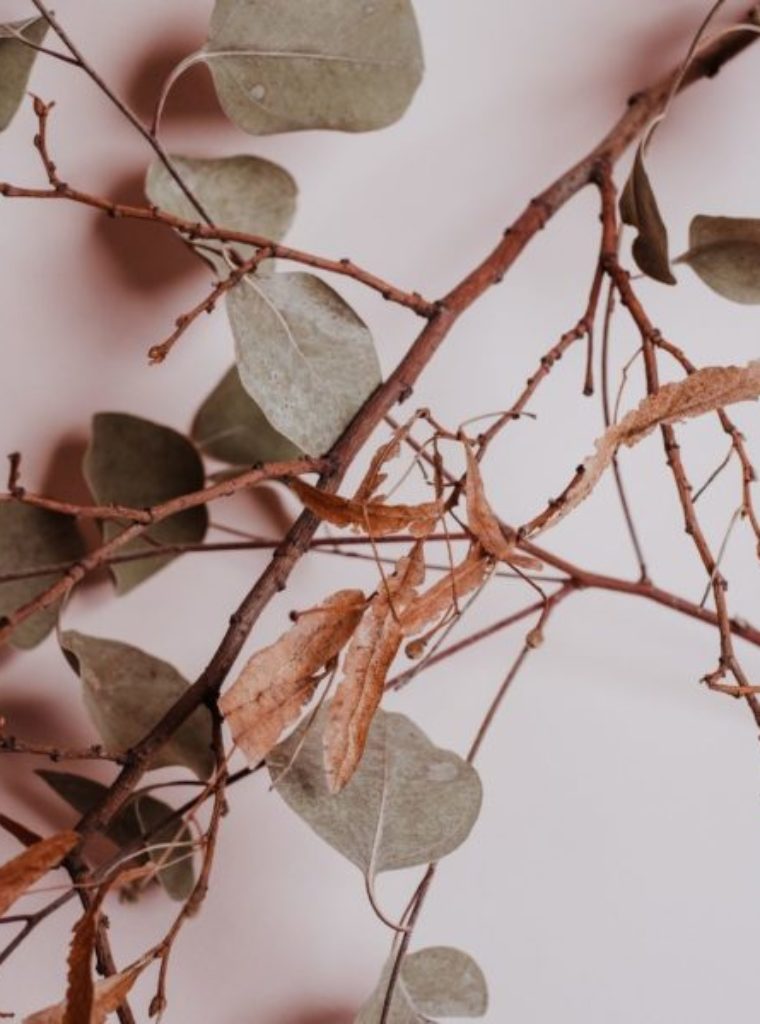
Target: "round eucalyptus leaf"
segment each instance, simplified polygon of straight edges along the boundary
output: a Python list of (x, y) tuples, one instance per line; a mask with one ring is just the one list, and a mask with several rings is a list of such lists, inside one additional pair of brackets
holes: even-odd
[(370, 330), (351, 308), (332, 288), (310, 273), (278, 273), (262, 279), (248, 277), (228, 293), (227, 305), (236, 345), (236, 359), (241, 381), (274, 429), (307, 454), (316, 456), (328, 451), (382, 378)]
[[(205, 481), (203, 465), (195, 446), (186, 438), (172, 429), (131, 415), (110, 412), (97, 414), (93, 420), (92, 437), (83, 462), (84, 475), (97, 502), (104, 505), (117, 504), (132, 508), (146, 508), (203, 488)], [(203, 541), (209, 516), (203, 505), (180, 512), (147, 529), (144, 536), (124, 546), (123, 553), (150, 552), (155, 544), (183, 544)], [(125, 593), (170, 562), (174, 556), (167, 554), (114, 564), (111, 568), (119, 593)], [(110, 520), (103, 523), (104, 540), (110, 540), (129, 524)]]
[(692, 221), (690, 227), (690, 249), (678, 260), (689, 265), (711, 290), (732, 301), (744, 304), (760, 304), (760, 219), (750, 218), (716, 217), (698, 214)]
[[(75, 562), (85, 554), (85, 547), (74, 518), (10, 500), (0, 504), (0, 574), (23, 573), (48, 566)], [(0, 618), (11, 613), (32, 600), (56, 581), (64, 572), (0, 582)], [(55, 626), (60, 603), (56, 604), (34, 614), (13, 631), (12, 643), (19, 648), (31, 648), (43, 640)]]
[[(61, 634), (61, 647), (67, 659), (82, 680), (84, 704), (105, 746), (110, 752), (122, 753), (136, 745), (187, 690), (189, 683), (173, 666), (133, 646), (117, 641), (88, 636), (74, 631), (67, 631)], [(180, 764), (188, 767), (203, 779), (208, 778), (213, 769), (211, 714), (206, 707), (200, 707), (190, 716), (161, 749), (151, 763), (153, 768)]]
[(221, 105), (231, 120), (248, 133), (261, 134), (320, 128), (357, 132), (381, 128), (398, 120), (407, 109), (423, 76), (423, 58), (417, 22), (411, 0), (323, 0), (306, 3), (301, 0), (216, 0), (205, 52)]
[(4, 24), (0, 24), (0, 131), (5, 130), (13, 119), (25, 95), (32, 68), (38, 52), (22, 42), (14, 35), (18, 32), (35, 45), (41, 45), (48, 30), (48, 23), (43, 17)]
[(250, 465), (261, 462), (291, 460), (301, 455), (300, 450), (272, 427), (255, 401), (242, 386), (237, 368), (233, 365), (206, 399), (196, 414), (191, 432), (194, 441), (206, 455), (233, 465)]

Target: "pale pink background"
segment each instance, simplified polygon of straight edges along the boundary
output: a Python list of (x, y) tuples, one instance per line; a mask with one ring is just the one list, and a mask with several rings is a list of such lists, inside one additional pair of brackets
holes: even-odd
[[(642, 602), (589, 592), (566, 603), (518, 682), (482, 753), (485, 807), (470, 841), (443, 864), (414, 942), (456, 944), (476, 956), (491, 983), (490, 1021), (640, 1024), (750, 1024), (756, 1020), (760, 881), (757, 738), (744, 708), (697, 685), (717, 656), (711, 631)], [(618, 115), (629, 93), (675, 62), (707, 5), (701, 0), (605, 1), (417, 0), (428, 65), (426, 79), (406, 119), (387, 131), (361, 136), (315, 133), (257, 140), (237, 132), (217, 112), (204, 69), (193, 70), (170, 103), (164, 133), (171, 149), (192, 154), (258, 153), (282, 162), (300, 182), (300, 207), (290, 240), (306, 249), (353, 258), (430, 297), (442, 293), (485, 253), (527, 199), (591, 145)], [(207, 278), (174, 241), (154, 228), (117, 224), (64, 205), (3, 202), (0, 290), (4, 354), (0, 391), (2, 452), (23, 451), (24, 484), (58, 495), (82, 496), (76, 466), (93, 411), (133, 411), (185, 430), (198, 403), (230, 361), (231, 342), (223, 311), (199, 324), (162, 368), (147, 368), (145, 352), (206, 289)], [(172, 970), (168, 1024), (342, 1024), (375, 984), (390, 940), (367, 906), (359, 873), (313, 836), (258, 779), (232, 791), (209, 901), (181, 936)], [(451, 423), (510, 404), (540, 355), (580, 314), (597, 245), (596, 199), (590, 191), (564, 211), (508, 277), (454, 331), (412, 399)], [(696, 212), (758, 215), (757, 51), (687, 94), (656, 141), (650, 163), (677, 252), (684, 248), (689, 217)], [(121, 601), (103, 579), (77, 594), (65, 613), (66, 625), (142, 645), (195, 677), (264, 558), (240, 554), (183, 560)], [(144, 115), (167, 68), (202, 43), (211, 0), (59, 0), (57, 12), (96, 64)], [(512, 426), (486, 466), (490, 491), (504, 517), (519, 522), (560, 488), (601, 429), (598, 402), (580, 399), (582, 351), (566, 358), (533, 406), (540, 419)], [(82, 75), (62, 65), (40, 61), (33, 89), (57, 103), (50, 138), (63, 178), (92, 191), (136, 199), (149, 151)], [(424, 676), (392, 703), (420, 722), (436, 742), (464, 751), (521, 635), (510, 632)], [(659, 324), (699, 362), (743, 362), (758, 355), (759, 311), (720, 301), (684, 269), (677, 292), (646, 283), (640, 289)], [(20, 736), (85, 744), (95, 738), (79, 704), (77, 683), (51, 640), (29, 656), (5, 656), (1, 710)], [(698, 601), (705, 582), (683, 531), (659, 444), (654, 440), (624, 458), (633, 503), (656, 580)], [(38, 932), (0, 977), (0, 1009), (21, 1015), (60, 998), (64, 983), (64, 950), (76, 911), (72, 903)], [(633, 576), (629, 547), (609, 479), (583, 510), (547, 538), (548, 545), (584, 565)], [(282, 630), (288, 609), (324, 595), (338, 580), (372, 582), (372, 570), (318, 556), (297, 568), (290, 591), (266, 611), (247, 652)], [(2, 806), (45, 832), (70, 822), (62, 806), (25, 772), (33, 763), (2, 758)], [(112, 907), (115, 954), (123, 964), (156, 939), (176, 908), (154, 895), (139, 907)], [(341, 282), (337, 285), (372, 324), (384, 369), (392, 368), (418, 327), (411, 316)], [(0, 177), (27, 184), (40, 181), (28, 108), (0, 140)], [(758, 607), (753, 542), (740, 527), (727, 555), (732, 610), (752, 618)], [(712, 423), (683, 429), (687, 465), (700, 482), (726, 450)], [(716, 545), (740, 497), (734, 466), (704, 501), (705, 522)], [(242, 499), (214, 509), (215, 519), (275, 531), (282, 525), (276, 509)], [(522, 586), (495, 583), (470, 617), (473, 628), (531, 599)], [(415, 882), (412, 874), (381, 879), (380, 895), (391, 912), (401, 906)], [(627, 324), (615, 334), (616, 360), (625, 360), (637, 343)], [(756, 407), (737, 413), (760, 457)], [(2, 0), (0, 21), (29, 12), (23, 0)], [(141, 1021), (152, 986), (146, 982), (133, 999)], [(741, 646), (748, 670), (757, 671), (759, 656)], [(2, 835), (3, 859), (17, 847)]]

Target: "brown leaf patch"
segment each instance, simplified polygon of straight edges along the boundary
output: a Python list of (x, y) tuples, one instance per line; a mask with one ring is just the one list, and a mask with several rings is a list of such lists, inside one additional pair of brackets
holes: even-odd
[(455, 566), (437, 582), (421, 594), (413, 599), (404, 613), (400, 616), (400, 623), (404, 636), (413, 636), (456, 606), (458, 601), (479, 587), (485, 579), (492, 562), (489, 556), (485, 555), (479, 546), (473, 546), (468, 552), (464, 560)]
[(49, 871), (58, 866), (63, 859), (80, 841), (79, 835), (73, 831), (65, 831), (35, 843), (0, 868), (0, 916), (4, 915), (17, 899)]
[(324, 736), (324, 756), (328, 785), (333, 794), (339, 792), (350, 780), (362, 757), (371, 723), (382, 696), (387, 673), (403, 639), (403, 631), (399, 620), (416, 596), (415, 588), (424, 581), (424, 556), (422, 543), (418, 542), (409, 554), (397, 563), (394, 573), (384, 582), (365, 610), (350, 643), (343, 668), (344, 676), (330, 706), (329, 717)]
[(487, 553), (497, 559), (514, 566), (528, 570), (540, 570), (543, 566), (539, 560), (518, 552), (514, 541), (508, 541), (497, 518), (486, 496), (478, 462), (473, 453), (470, 445), (466, 444), (467, 471), (465, 486), (465, 494), (468, 524), (470, 531)]
[(416, 536), (423, 536), (431, 532), (442, 513), (442, 504), (436, 500), (415, 505), (387, 505), (380, 501), (358, 501), (323, 492), (294, 477), (290, 482), (290, 486), (305, 506), (320, 518), (336, 526), (353, 527), (375, 537), (381, 537), (407, 530)]
[(273, 644), (254, 654), (250, 659), (233, 685), (220, 699), (219, 706), (231, 729), (233, 738), (251, 763), (258, 763), (275, 745), (283, 731), (296, 720), (303, 706), (311, 697), (317, 684), (314, 675), (337, 655), (356, 629), (365, 607), (364, 594), (359, 590), (341, 590), (329, 597), (318, 606), (299, 615), (297, 622)]

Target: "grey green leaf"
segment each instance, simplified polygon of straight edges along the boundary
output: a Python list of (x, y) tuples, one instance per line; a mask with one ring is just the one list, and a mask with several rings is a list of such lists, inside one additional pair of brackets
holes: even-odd
[(300, 450), (272, 427), (255, 401), (242, 386), (237, 368), (233, 365), (205, 400), (195, 417), (191, 431), (194, 441), (206, 455), (233, 465), (250, 465), (260, 462), (289, 460), (300, 456)]
[(326, 128), (353, 132), (375, 130), (397, 121), (407, 109), (423, 76), (423, 58), (418, 28), (411, 0), (323, 0), (319, 3), (304, 3), (300, 0), (217, 0), (211, 20), (208, 42), (203, 53), (210, 66), (219, 100), (226, 114), (243, 130), (255, 134)]
[[(180, 901), (187, 900), (196, 882), (192, 856), (193, 838), (189, 828), (181, 821), (175, 821), (158, 828), (173, 812), (173, 808), (150, 795), (138, 794), (132, 798), (114, 818), (107, 829), (108, 838), (121, 848), (130, 847), (147, 835), (148, 856), (157, 864), (167, 864), (157, 874), (158, 880), (171, 898)], [(81, 816), (100, 803), (108, 791), (107, 787), (96, 781), (74, 773), (43, 770), (38, 770), (37, 774), (67, 803)]]
[[(45, 567), (75, 562), (85, 554), (85, 547), (74, 518), (12, 501), (0, 504), (0, 575), (22, 573)], [(35, 598), (64, 574), (62, 570), (55, 573), (0, 582), (0, 618), (11, 613)], [(14, 630), (11, 641), (16, 647), (31, 648), (44, 639), (54, 626), (58, 615), (59, 603), (33, 615)]]
[[(61, 648), (82, 682), (85, 706), (106, 748), (113, 753), (124, 753), (140, 741), (187, 690), (189, 683), (172, 665), (126, 643), (88, 636), (72, 630), (61, 634)], [(201, 778), (207, 778), (213, 770), (211, 714), (206, 707), (200, 707), (193, 713), (162, 748), (151, 764), (153, 768), (177, 764), (187, 766)]]
[(370, 330), (344, 300), (322, 280), (308, 273), (280, 273), (261, 279), (247, 278), (228, 294), (227, 305), (236, 344), (236, 360), (241, 382), (275, 430), (310, 455), (321, 455), (329, 449), (382, 378)]
[[(172, 164), (216, 225), (279, 242), (290, 226), (296, 210), (297, 187), (293, 179), (284, 169), (269, 161), (257, 157), (245, 155), (212, 159), (194, 158), (171, 155)], [(198, 212), (161, 161), (156, 160), (150, 165), (146, 177), (145, 191), (150, 202), (174, 216), (193, 221), (198, 221)], [(209, 258), (217, 271), (226, 276), (229, 270), (224, 258), (208, 251), (213, 242), (203, 242), (201, 252)], [(254, 251), (252, 247), (236, 243), (234, 249), (247, 259)]]
[(748, 304), (760, 304), (760, 219), (724, 217), (698, 215), (691, 222), (689, 236), (689, 251), (677, 260), (688, 264), (710, 288), (722, 296), (737, 303)]
[(324, 708), (310, 725), (308, 721), (274, 749), (267, 760), (269, 771), (282, 798), (318, 835), (358, 866), (368, 879), (381, 872), (403, 868), (438, 860), (458, 847), (468, 837), (480, 810), (482, 796), (480, 780), (474, 768), (454, 753), (436, 747), (414, 723), (397, 713), (376, 712), (362, 760), (350, 783), (336, 796), (328, 791), (323, 760), (323, 735), (327, 716)]
[(0, 131), (5, 130), (13, 119), (23, 99), (34, 62), (38, 52), (15, 37), (18, 32), (35, 45), (41, 45), (47, 32), (48, 24), (44, 17), (36, 18), (0, 25)]
[(638, 232), (632, 248), (633, 256), (638, 266), (647, 276), (666, 284), (675, 284), (676, 280), (670, 268), (668, 240), (667, 232), (639, 149), (636, 154), (633, 166), (620, 200), (620, 211), (623, 222), (637, 228)]
[[(395, 986), (387, 1024), (421, 1024), (431, 1018), (478, 1017), (485, 1015), (488, 1004), (487, 983), (480, 968), (470, 956), (455, 948), (439, 946), (427, 948), (406, 956)], [(355, 1024), (379, 1024), (393, 965), (393, 957), (385, 967), (379, 984), (356, 1018)]]
[[(92, 436), (83, 464), (84, 475), (98, 504), (118, 504), (133, 508), (146, 508), (203, 488), (205, 480), (203, 465), (197, 450), (187, 438), (172, 429), (131, 415), (118, 413), (101, 413), (94, 416)], [(195, 507), (181, 512), (149, 528), (142, 537), (124, 546), (121, 551), (127, 553), (150, 552), (156, 544), (188, 544), (203, 541), (208, 519), (205, 507)], [(165, 554), (116, 564), (111, 567), (119, 593), (125, 593), (167, 564), (174, 556)], [(103, 525), (103, 537), (109, 541), (129, 524), (106, 520)]]

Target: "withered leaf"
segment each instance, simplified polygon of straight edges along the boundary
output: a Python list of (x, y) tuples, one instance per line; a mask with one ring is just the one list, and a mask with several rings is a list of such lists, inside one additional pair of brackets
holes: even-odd
[(478, 462), (468, 443), (466, 447), (467, 468), (465, 492), (468, 525), (470, 530), (486, 552), (492, 556), (511, 565), (530, 570), (539, 570), (543, 567), (540, 561), (517, 551), (514, 542), (510, 543), (506, 538), (500, 524), (487, 499)]
[(388, 505), (378, 501), (359, 501), (342, 497), (322, 491), (294, 477), (289, 484), (302, 503), (320, 518), (334, 525), (345, 527), (349, 525), (374, 537), (382, 537), (408, 529), (415, 537), (429, 534), (442, 514), (442, 504), (436, 500), (415, 505)]
[(63, 1024), (80, 1024), (91, 1019), (94, 1003), (94, 984), (92, 976), (92, 961), (95, 945), (100, 907), (100, 900), (96, 899), (74, 926), (67, 962), (68, 966), (67, 986)]
[(550, 516), (542, 519), (541, 525), (531, 532), (536, 533), (554, 525), (588, 497), (611, 462), (618, 448), (622, 446), (633, 447), (646, 437), (656, 427), (695, 417), (739, 401), (756, 400), (760, 395), (760, 359), (743, 366), (724, 366), (706, 367), (696, 371), (681, 381), (664, 385), (654, 394), (643, 399), (637, 407), (629, 412), (616, 424), (612, 426), (596, 441), (594, 453), (584, 461), (584, 471), (566, 493), (563, 502), (555, 507)]
[(330, 791), (336, 794), (349, 782), (361, 759), (373, 717), (380, 703), (388, 670), (401, 645), (403, 633), (399, 619), (416, 595), (416, 587), (424, 581), (424, 553), (422, 544), (418, 541), (410, 554), (399, 561), (393, 574), (383, 582), (363, 613), (348, 648), (343, 669), (343, 676), (331, 705), (324, 740), (325, 767)]
[(350, 638), (361, 618), (365, 606), (364, 595), (360, 590), (347, 589), (333, 594), (315, 608), (300, 614), (296, 623), (274, 643), (253, 655), (234, 684), (220, 699), (219, 706), (230, 727), (234, 741), (242, 750), (251, 764), (257, 763), (268, 754), (284, 730), (296, 720), (303, 706), (311, 697), (316, 685), (315, 674), (336, 656)]
[(17, 899), (53, 868), (57, 867), (68, 853), (76, 846), (80, 839), (79, 834), (69, 829), (35, 843), (21, 853), (0, 867), (0, 916), (4, 915)]
[(365, 503), (371, 500), (376, 494), (378, 488), (386, 480), (386, 474), (381, 471), (386, 463), (397, 457), (400, 453), (402, 441), (407, 437), (417, 417), (413, 417), (408, 422), (397, 427), (390, 439), (379, 447), (373, 456), (369, 466), (353, 497), (354, 501)]
[(478, 816), (482, 798), (481, 782), (475, 769), (455, 753), (436, 747), (415, 724), (403, 715), (378, 710), (373, 718), (363, 758), (349, 784), (336, 796), (329, 791), (323, 764), (323, 739), (330, 708), (322, 708), (313, 721), (301, 725), (271, 752), (266, 762), (282, 799), (325, 841), (356, 865), (368, 877), (441, 859), (466, 840)]
[(620, 200), (620, 212), (623, 221), (639, 231), (632, 248), (634, 258), (638, 266), (647, 276), (666, 284), (675, 284), (676, 280), (670, 268), (667, 232), (644, 164), (642, 151), (640, 146)]
[(760, 304), (760, 218), (746, 218), (720, 217), (698, 215), (691, 222), (689, 233), (689, 250), (676, 262), (685, 262), (713, 290), (722, 296), (738, 303), (749, 304)]
[[(129, 994), (134, 984), (151, 960), (144, 959), (118, 973), (96, 983), (94, 987), (92, 1011), (88, 1024), (105, 1024), (107, 1016), (115, 1011)], [(24, 1019), (23, 1024), (65, 1024), (66, 1001), (36, 1012)]]
[(400, 617), (400, 623), (404, 636), (413, 636), (446, 613), (460, 600), (479, 587), (485, 579), (492, 563), (490, 558), (478, 547), (472, 547), (463, 560), (455, 566), (431, 587), (413, 599)]

